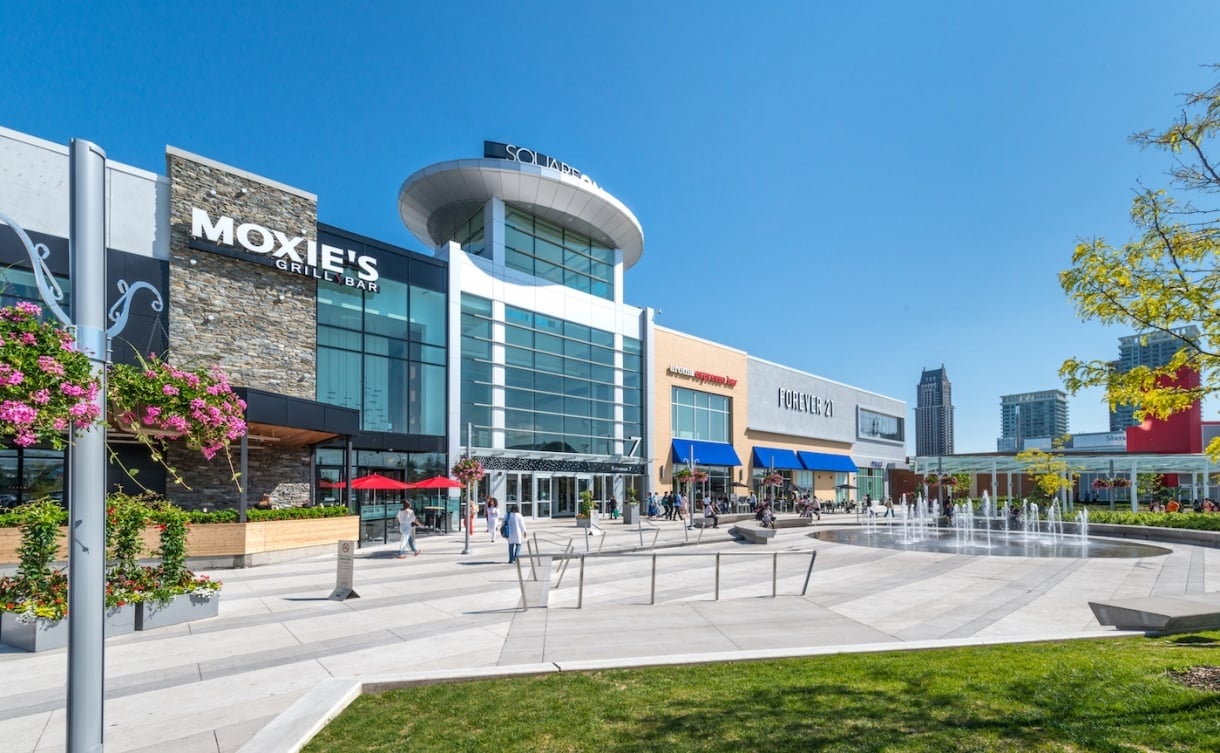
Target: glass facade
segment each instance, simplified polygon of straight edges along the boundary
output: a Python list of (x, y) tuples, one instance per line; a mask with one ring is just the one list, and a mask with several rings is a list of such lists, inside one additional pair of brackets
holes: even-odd
[(615, 252), (611, 249), (594, 243), (589, 237), (538, 218), (518, 208), (506, 204), (505, 223), (505, 265), (544, 280), (609, 300), (614, 300), (614, 274)]
[(447, 242), (456, 242), (469, 254), (477, 256), (487, 256), (487, 246), (485, 241), (484, 222), (484, 211), (481, 207), (475, 214), (456, 228), (453, 234), (444, 241)]
[[(446, 431), (447, 383), (446, 379), (447, 325), (445, 282), (444, 274), (400, 274), (411, 279), (411, 283), (382, 277), (376, 293), (319, 280), (317, 296), (317, 401), (361, 410), (361, 429), (367, 431), (417, 435), (444, 436)], [(350, 239), (342, 240), (347, 247), (354, 247)], [(401, 266), (408, 266), (405, 259), (400, 259)]]
[(730, 443), (732, 403), (730, 397), (673, 386), (671, 400), (672, 437), (680, 438)]
[[(614, 455), (616, 439), (642, 435), (642, 370), (641, 341), (624, 337), (621, 350), (616, 347), (613, 333), (506, 305), (504, 328), (504, 448), (508, 450), (601, 455)], [(474, 445), (491, 447), (492, 367), (492, 302), (472, 295), (462, 295), (462, 425), (474, 424)]]
[(858, 408), (858, 436), (863, 439), (880, 440), (899, 442), (905, 442), (904, 419), (901, 417), (878, 413), (864, 408)]

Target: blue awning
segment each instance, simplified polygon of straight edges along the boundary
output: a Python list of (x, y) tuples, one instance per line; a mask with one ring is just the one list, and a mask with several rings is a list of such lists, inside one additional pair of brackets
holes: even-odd
[(684, 439), (672, 439), (672, 453), (674, 461), (681, 464), (687, 464), (691, 462), (691, 452), (693, 448), (694, 462), (699, 465), (726, 466), (740, 466), (741, 462), (732, 445), (727, 443)]
[(789, 449), (770, 448), (755, 446), (753, 450), (754, 467), (762, 469), (793, 470), (804, 470), (794, 451)]
[(817, 471), (837, 471), (854, 473), (858, 472), (858, 468), (849, 456), (830, 453), (821, 453), (805, 451), (799, 451), (798, 455), (806, 470)]

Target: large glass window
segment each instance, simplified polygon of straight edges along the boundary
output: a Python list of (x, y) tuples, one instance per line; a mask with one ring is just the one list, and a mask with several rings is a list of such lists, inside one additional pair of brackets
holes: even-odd
[(536, 277), (603, 298), (614, 299), (613, 250), (594, 244), (588, 236), (560, 227), (513, 206), (506, 206), (505, 265)]
[(483, 256), (487, 255), (487, 249), (485, 241), (484, 224), (484, 210), (481, 206), (472, 216), (456, 228), (454, 232), (444, 240), (458, 243), (466, 252), (474, 255)]
[[(446, 292), (424, 285), (381, 277), (376, 294), (324, 281), (318, 281), (317, 304), (317, 401), (361, 410), (361, 428), (368, 431), (443, 436), (446, 432), (447, 381), (445, 375), (447, 338)], [(444, 285), (444, 276), (437, 276), (431, 283)]]
[(674, 438), (681, 438), (721, 442), (729, 442), (731, 434), (731, 397), (677, 387), (672, 387), (671, 403), (672, 434)]
[(858, 408), (858, 436), (863, 439), (903, 442), (905, 441), (904, 427), (904, 419), (901, 417), (878, 413), (862, 408)]
[[(615, 334), (506, 305), (504, 317), (505, 382), (504, 387), (505, 427), (504, 441), (506, 449), (602, 455), (615, 454), (617, 437), (641, 436), (640, 389), (623, 389), (621, 403), (616, 397), (618, 382), (640, 383), (640, 340), (625, 338), (622, 356), (629, 365), (616, 374)], [(491, 302), (475, 296), (462, 295), (462, 424), (473, 423), (476, 446), (491, 447), (490, 390), (483, 392), (479, 384), (485, 375), (490, 377)], [(545, 228), (548, 233), (560, 232), (557, 228)], [(616, 417), (621, 413), (625, 419), (619, 424)]]

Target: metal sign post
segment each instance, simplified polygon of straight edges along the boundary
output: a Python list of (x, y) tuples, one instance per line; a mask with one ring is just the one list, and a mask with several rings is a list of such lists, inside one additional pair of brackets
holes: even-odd
[(328, 598), (341, 601), (350, 598), (360, 598), (358, 593), (354, 589), (354, 554), (357, 543), (353, 541), (343, 540), (338, 542), (338, 548), (336, 582), (335, 588)]

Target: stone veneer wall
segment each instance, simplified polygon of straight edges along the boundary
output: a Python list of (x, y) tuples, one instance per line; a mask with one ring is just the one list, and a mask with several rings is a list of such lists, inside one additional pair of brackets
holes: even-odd
[[(202, 208), (214, 219), (222, 215), (316, 241), (317, 206), (315, 199), (170, 152), (166, 166), (170, 182), (169, 349), (171, 361), (183, 367), (219, 364), (233, 384), (313, 400), (316, 392), (316, 281), (256, 263), (189, 248), (192, 206)], [(238, 495), (228, 465), (221, 456), (208, 463), (197, 453), (174, 447), (166, 454), (191, 487), (190, 492), (171, 484), (166, 494), (183, 507), (229, 507), (237, 505)], [(250, 505), (281, 484), (309, 484), (308, 448), (282, 448), (269, 443), (265, 448), (250, 451), (247, 484)], [(234, 444), (234, 466), (239, 462)]]
[[(275, 506), (299, 506), (308, 503), (312, 483), (309, 461), (309, 447), (280, 447), (275, 444), (252, 441), (248, 456), (246, 484), (248, 505), (252, 508), (264, 494), (269, 494)], [(238, 508), (240, 491), (232, 480), (229, 465), (221, 453), (212, 462), (205, 461), (200, 453), (186, 450), (179, 444), (172, 445), (166, 454), (168, 461), (182, 473), (190, 490), (167, 483), (167, 498), (187, 509), (199, 509), (206, 506), (210, 509)], [(233, 468), (239, 471), (240, 455), (239, 442), (232, 445)]]

